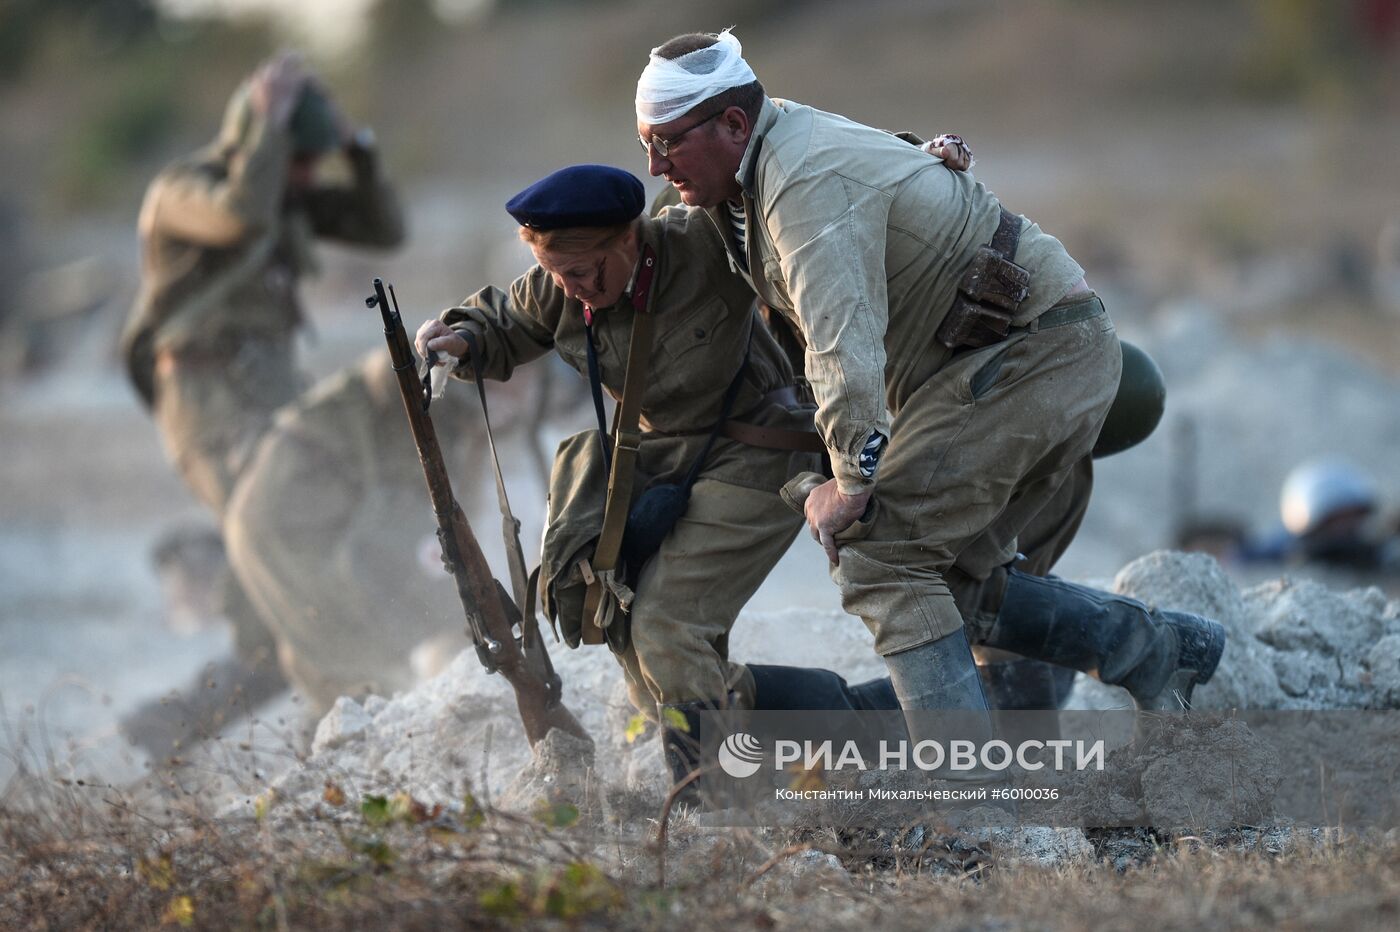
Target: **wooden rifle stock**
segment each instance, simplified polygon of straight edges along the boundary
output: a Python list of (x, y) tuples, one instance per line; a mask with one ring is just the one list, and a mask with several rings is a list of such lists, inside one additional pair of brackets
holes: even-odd
[[(554, 672), (533, 618), (524, 618), (492, 574), (468, 521), (453, 494), (442, 453), (428, 410), (429, 393), (417, 375), (414, 356), (390, 285), (387, 296), (384, 282), (377, 277), (373, 283), (375, 294), (366, 299), (367, 306), (380, 308), (392, 363), (421, 462), (437, 523), (444, 563), (453, 576), (478, 656), (488, 672), (500, 672), (512, 686), (526, 734), (532, 748), (554, 727), (586, 740), (592, 739), (562, 702), (560, 677)], [(522, 635), (518, 636), (511, 630), (518, 619)]]

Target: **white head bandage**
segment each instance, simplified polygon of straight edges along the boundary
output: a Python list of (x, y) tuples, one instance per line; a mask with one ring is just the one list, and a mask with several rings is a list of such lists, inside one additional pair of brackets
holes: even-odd
[(743, 57), (741, 43), (727, 29), (719, 34), (717, 44), (685, 54), (673, 60), (660, 57), (652, 50), (649, 62), (638, 80), (635, 105), (638, 121), (650, 125), (665, 124), (688, 113), (699, 103), (724, 91), (757, 81), (756, 77)]

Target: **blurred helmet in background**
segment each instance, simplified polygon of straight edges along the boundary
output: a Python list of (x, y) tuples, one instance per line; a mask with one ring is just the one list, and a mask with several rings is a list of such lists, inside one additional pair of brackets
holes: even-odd
[(290, 128), (295, 152), (302, 156), (319, 156), (335, 150), (341, 145), (340, 131), (334, 106), (324, 90), (309, 81), (303, 88), (291, 117)]
[(1378, 493), (1376, 485), (1369, 475), (1349, 460), (1338, 456), (1328, 456), (1306, 461), (1296, 466), (1284, 480), (1281, 497), (1281, 516), (1286, 529), (1299, 538), (1356, 527), (1378, 508)]

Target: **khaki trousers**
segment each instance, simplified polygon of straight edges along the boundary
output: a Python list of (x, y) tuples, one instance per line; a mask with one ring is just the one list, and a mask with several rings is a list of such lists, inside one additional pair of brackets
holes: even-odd
[[(838, 535), (842, 562), (831, 571), (847, 611), (860, 616), (871, 630), (881, 656), (913, 648), (956, 632), (964, 621), (956, 605), (999, 605), (996, 572), (1015, 558), (1020, 535), (1033, 526), (1045, 553), (1068, 544), (1088, 498), (1086, 463), (1118, 386), (1122, 354), (1110, 319), (1103, 315), (1050, 328), (1018, 332), (1002, 343), (956, 355), (912, 395), (894, 416), (888, 451), (881, 466), (869, 516)], [(1034, 527), (1038, 515), (1063, 513), (1059, 528)], [(1068, 505), (1056, 499), (1072, 477)], [(950, 581), (962, 590), (955, 597)]]
[[(295, 368), (291, 341), (251, 340), (229, 355), (209, 354), (194, 356), (166, 353), (157, 358), (155, 373), (154, 418), (167, 455), (194, 496), (210, 509), (223, 530), (225, 515), (242, 471), (271, 423), (275, 410), (296, 398), (303, 384)], [(278, 644), (235, 573), (227, 585), (224, 612), (234, 629), (238, 657), (251, 664), (270, 663)]]
[(239, 476), (260, 439), (270, 427), (274, 411), (295, 399), (305, 386), (295, 367), (292, 347), (289, 341), (253, 340), (226, 357), (211, 355), (196, 358), (166, 354), (159, 357), (156, 365), (154, 417), (169, 459), (197, 498), (221, 520)]
[(732, 690), (741, 706), (752, 706), (752, 680), (745, 667), (728, 660), (728, 635), (739, 613), (788, 548), (802, 524), (802, 518), (785, 505), (775, 491), (765, 492), (702, 477), (694, 486), (688, 510), (640, 574), (632, 609), (631, 646), (620, 657), (632, 702), (640, 710), (651, 715), (657, 705), (699, 700), (724, 701)]

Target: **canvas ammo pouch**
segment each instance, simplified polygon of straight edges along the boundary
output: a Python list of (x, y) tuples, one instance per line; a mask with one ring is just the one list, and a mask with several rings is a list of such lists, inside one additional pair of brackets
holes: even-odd
[[(614, 650), (625, 650), (631, 634), (626, 613), (599, 632), (603, 638), (585, 640), (585, 630), (598, 630), (588, 609), (588, 589), (599, 584), (593, 568), (604, 518), (608, 472), (594, 431), (588, 430), (565, 440), (559, 448), (550, 482), (548, 519), (541, 554), (539, 598), (546, 617), (570, 647), (606, 640)], [(635, 498), (629, 510), (616, 570), (623, 585), (634, 588), (638, 572), (684, 512), (689, 498), (689, 483), (660, 483), (641, 468), (635, 470), (636, 487), (647, 489)]]
[(538, 596), (545, 615), (558, 634), (573, 648), (582, 642), (586, 590), (592, 582), (591, 562), (597, 543), (605, 505), (608, 474), (595, 429), (572, 435), (561, 443), (556, 454), (549, 484), (547, 521), (542, 544), (538, 588)]
[(979, 247), (959, 283), (953, 303), (935, 335), (939, 343), (951, 349), (984, 347), (1000, 341), (1007, 336), (1018, 307), (1028, 294), (1030, 272), (1012, 261), (1019, 241), (1021, 218), (1002, 207), (998, 227), (990, 243)]

